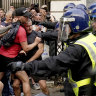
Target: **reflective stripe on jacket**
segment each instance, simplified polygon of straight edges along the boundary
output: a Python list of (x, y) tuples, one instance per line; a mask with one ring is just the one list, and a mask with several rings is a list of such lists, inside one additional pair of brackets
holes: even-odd
[[(96, 36), (94, 36), (94, 35), (90, 33), (89, 35), (83, 38), (76, 41), (75, 44), (81, 45), (81, 46), (85, 48), (88, 53), (89, 56), (92, 63), (92, 70), (94, 70), (96, 61)], [(79, 91), (79, 87), (86, 85), (88, 85), (90, 82), (91, 78), (86, 78), (82, 80), (77, 81), (77, 82), (72, 79), (71, 70), (69, 70), (68, 75), (69, 81), (72, 85), (73, 90), (75, 94), (75, 96), (78, 96)], [(93, 84), (96, 85), (96, 83)]]

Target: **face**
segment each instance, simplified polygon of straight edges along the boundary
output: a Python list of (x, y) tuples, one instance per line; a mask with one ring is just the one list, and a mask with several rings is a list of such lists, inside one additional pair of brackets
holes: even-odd
[(43, 21), (42, 16), (42, 14), (41, 13), (37, 13), (35, 17), (34, 16), (34, 20), (39, 21)]
[(6, 21), (7, 23), (11, 23), (12, 21), (12, 14), (10, 12), (7, 16), (6, 14)]
[(36, 16), (37, 12), (33, 9), (30, 11), (33, 17)]
[(25, 27), (28, 34), (30, 34), (32, 31), (32, 22), (30, 21), (27, 22), (29, 23), (26, 23)]
[(5, 14), (6, 13), (2, 10), (0, 10), (0, 17), (3, 18)]
[(22, 24), (26, 24), (24, 23), (28, 22), (28, 17), (20, 16), (18, 16), (18, 19)]
[(15, 10), (14, 6), (10, 6), (9, 10), (14, 11)]

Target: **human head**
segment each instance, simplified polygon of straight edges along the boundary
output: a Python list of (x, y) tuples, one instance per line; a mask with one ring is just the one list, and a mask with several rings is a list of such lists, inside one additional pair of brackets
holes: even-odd
[(33, 20), (37, 13), (35, 9), (31, 9), (33, 10), (30, 10), (31, 15), (32, 13), (32, 18), (31, 19)]
[(27, 34), (30, 34), (32, 31), (32, 23), (31, 19), (27, 19), (29, 20), (26, 22), (25, 28), (27, 32)]
[(48, 12), (48, 8), (47, 5), (43, 5), (42, 4), (41, 9), (43, 9), (47, 12)]
[(94, 21), (95, 18), (96, 20), (96, 8), (95, 8), (91, 11), (90, 18), (90, 19)]
[(6, 12), (5, 18), (7, 19), (5, 20), (7, 23), (11, 23), (12, 21), (12, 13), (14, 12), (11, 11), (7, 11), (9, 12)]
[(5, 13), (4, 9), (0, 8), (0, 17), (3, 18), (5, 17)]
[(43, 21), (42, 14), (43, 13), (37, 13), (35, 17), (34, 16), (34, 20), (39, 22)]
[(10, 11), (14, 11), (15, 10), (14, 6), (11, 5), (9, 8)]
[(64, 41), (68, 40), (69, 36), (71, 36), (78, 33), (81, 33), (90, 26), (88, 24), (89, 20), (88, 15), (84, 10), (78, 8), (74, 8), (72, 9), (71, 9), (64, 13), (65, 14), (61, 17), (60, 22), (60, 26), (59, 39), (60, 37), (62, 41)]
[(14, 13), (17, 18), (18, 16), (18, 20), (23, 24), (27, 22), (29, 20), (27, 19), (31, 17), (31, 13), (29, 13), (27, 9), (25, 7), (21, 7), (14, 10), (16, 11)]

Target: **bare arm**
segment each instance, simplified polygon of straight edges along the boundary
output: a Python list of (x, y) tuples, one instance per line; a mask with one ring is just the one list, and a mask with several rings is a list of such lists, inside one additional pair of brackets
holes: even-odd
[(20, 43), (22, 47), (22, 49), (26, 52), (27, 52), (34, 48), (41, 40), (42, 39), (38, 37), (37, 36), (34, 42), (34, 43), (28, 45), (27, 40), (26, 42), (22, 42)]
[(6, 26), (6, 27), (1, 25), (0, 28), (0, 35), (1, 35), (8, 32), (8, 30), (12, 28), (12, 25)]
[(0, 39), (7, 33), (9, 32), (7, 31), (4, 33), (0, 34)]
[(38, 45), (38, 49), (36, 53), (35, 52), (34, 56), (31, 57), (27, 62), (28, 62), (32, 61), (36, 59), (43, 53), (44, 49), (44, 44), (43, 43), (39, 43)]

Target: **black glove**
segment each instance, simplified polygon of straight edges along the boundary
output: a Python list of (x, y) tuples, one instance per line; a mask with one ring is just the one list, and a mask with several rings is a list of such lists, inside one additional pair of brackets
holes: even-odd
[(35, 33), (38, 37), (42, 38), (42, 33), (40, 32), (35, 32)]
[(19, 62), (12, 62), (7, 65), (8, 70), (9, 70), (13, 73), (18, 72), (16, 71), (20, 71), (24, 69), (24, 63), (21, 61), (17, 61)]
[(28, 75), (31, 75), (33, 72), (33, 68), (31, 64), (29, 63), (25, 63), (24, 65), (24, 69)]

